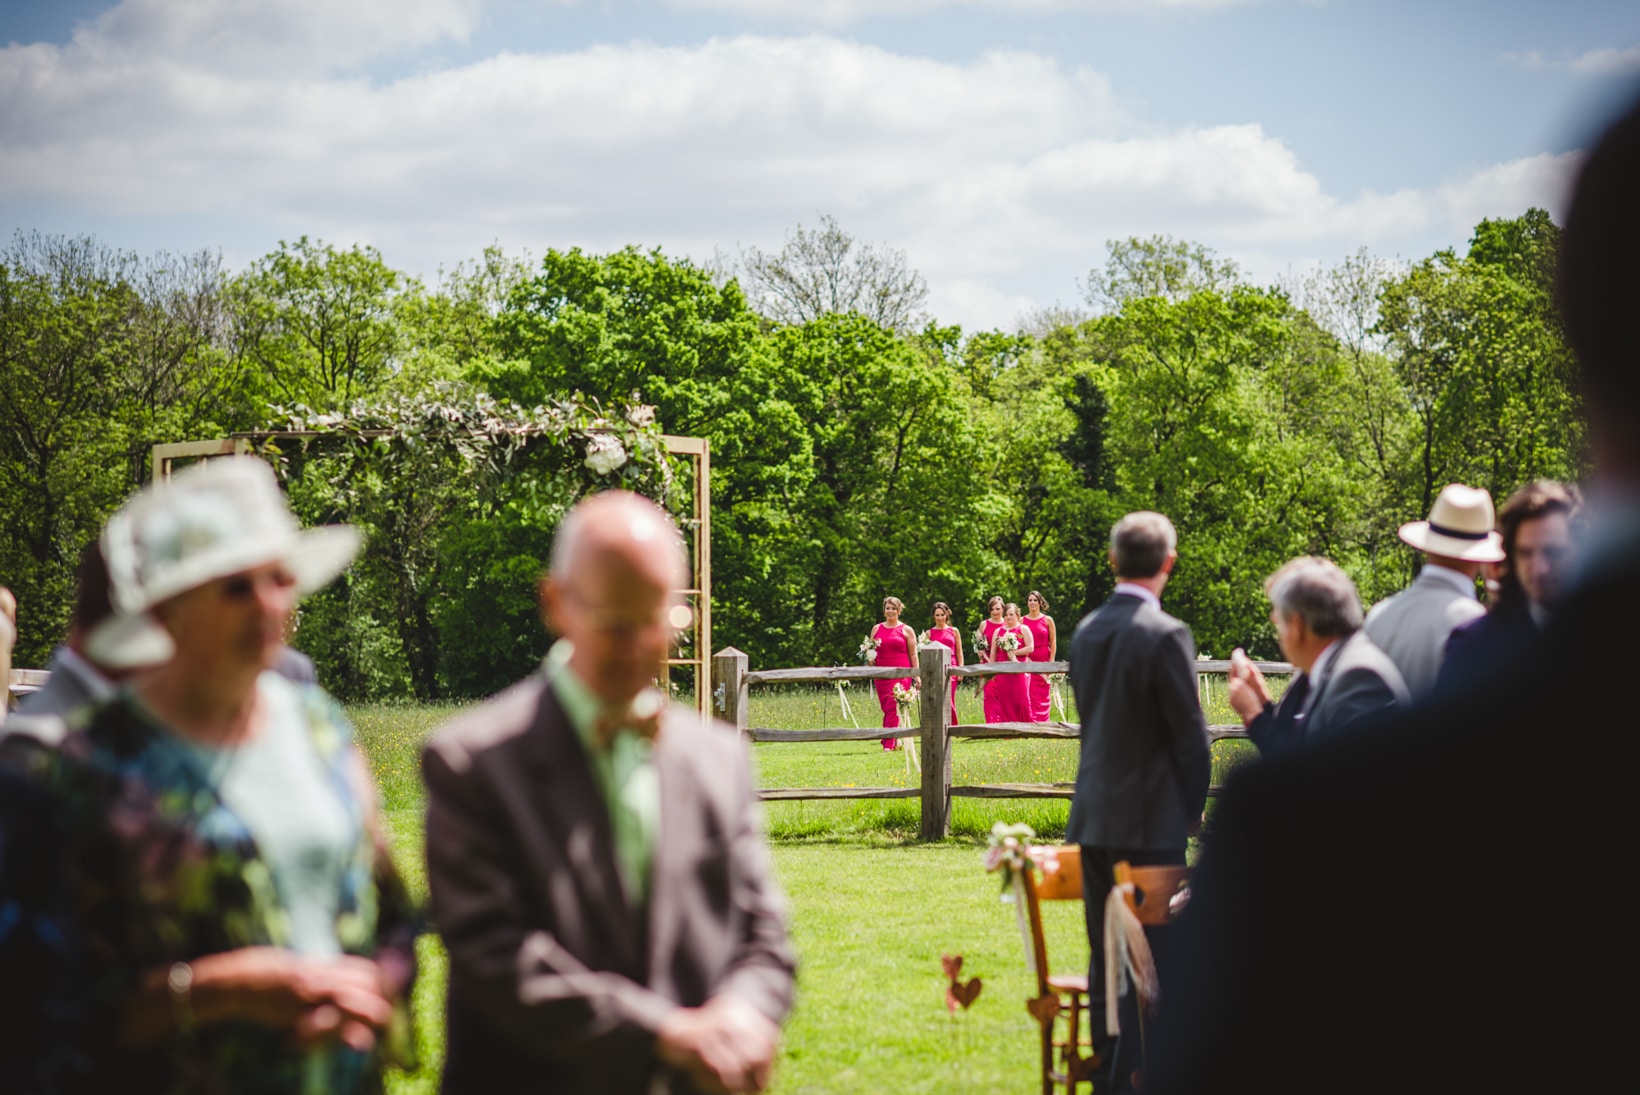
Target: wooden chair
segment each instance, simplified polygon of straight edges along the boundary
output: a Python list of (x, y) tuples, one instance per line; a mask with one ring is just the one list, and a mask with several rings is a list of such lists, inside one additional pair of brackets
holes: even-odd
[[(1113, 866), (1113, 877), (1123, 902), (1147, 930), (1167, 925), (1177, 918), (1183, 906), (1174, 907), (1174, 898), (1187, 888), (1192, 869), (1185, 866), (1157, 866), (1135, 867), (1123, 860)], [(1146, 996), (1138, 980), (1132, 981), (1137, 1003), (1139, 1034), (1139, 1061), (1143, 1061), (1145, 1034), (1145, 1015), (1155, 1005)], [(1134, 1071), (1131, 1079), (1134, 1090), (1142, 1090), (1142, 1068)]]
[(1084, 1048), (1091, 1048), (1090, 1042), (1083, 1039), (1081, 1027), (1089, 989), (1086, 971), (1073, 974), (1051, 974), (1039, 903), (1051, 900), (1083, 900), (1080, 849), (1076, 846), (1031, 849), (1032, 869), (1023, 872), (1023, 885), (1037, 984), (1037, 996), (1027, 1001), (1027, 1009), (1040, 1027), (1042, 1095), (1053, 1095), (1056, 1085), (1062, 1085), (1066, 1095), (1074, 1095), (1079, 1084), (1088, 1084), (1105, 1063), (1095, 1055), (1083, 1056)]

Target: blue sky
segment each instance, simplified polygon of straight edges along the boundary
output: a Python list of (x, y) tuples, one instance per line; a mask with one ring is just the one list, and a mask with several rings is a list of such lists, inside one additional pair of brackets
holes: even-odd
[(1033, 307), (1079, 300), (1078, 281), (1113, 237), (1160, 232), (1203, 241), (1267, 280), (1365, 248), (1384, 257), (1412, 258), (1464, 242), (1475, 219), (1558, 205), (1569, 173), (1598, 120), (1640, 81), (1640, 4), (1186, 0), (140, 0), (0, 3), (0, 228), (90, 233), (136, 250), (219, 248), (234, 267), (299, 234), (377, 245), (393, 264), (429, 276), (497, 241), (510, 250), (645, 244), (706, 260), (744, 246), (777, 247), (789, 227), (829, 212), (859, 237), (903, 248), (929, 281), (934, 314), (969, 327), (1008, 325)]

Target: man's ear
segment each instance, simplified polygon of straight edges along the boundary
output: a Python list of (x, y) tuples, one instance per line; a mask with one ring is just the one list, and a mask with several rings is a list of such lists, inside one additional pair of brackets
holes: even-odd
[(1110, 565), (1113, 570), (1115, 570), (1117, 565), (1116, 554), (1114, 548), (1108, 549), (1107, 557)]
[(543, 575), (538, 579), (537, 590), (538, 607), (543, 624), (548, 631), (555, 635), (561, 633), (554, 622), (562, 617), (561, 592), (549, 575)]
[(1160, 573), (1165, 574), (1169, 574), (1174, 567), (1177, 557), (1176, 551), (1168, 553), (1161, 568)]

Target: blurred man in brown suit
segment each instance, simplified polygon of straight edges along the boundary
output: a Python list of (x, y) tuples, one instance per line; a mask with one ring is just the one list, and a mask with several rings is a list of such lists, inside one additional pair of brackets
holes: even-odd
[(670, 648), (672, 592), (687, 583), (679, 533), (660, 509), (634, 495), (611, 491), (581, 503), (564, 519), (540, 593), (547, 625), (561, 638), (540, 672), (436, 731), (425, 755), (429, 881), (435, 918), (450, 953), (446, 1092), (752, 1092), (764, 1088), (793, 988), (794, 956), (786, 935), (782, 899), (772, 883), (746, 751), (732, 730), (666, 704), (652, 685)]

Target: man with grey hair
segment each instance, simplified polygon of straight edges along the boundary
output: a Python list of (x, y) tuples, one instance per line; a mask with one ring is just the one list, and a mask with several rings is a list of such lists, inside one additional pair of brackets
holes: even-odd
[(607, 492), (580, 503), (562, 522), (539, 593), (546, 623), (560, 637), (539, 673), (437, 730), (426, 751), (428, 873), (433, 913), (451, 957), (444, 1092), (557, 1093), (754, 1092), (766, 1087), (782, 1021), (791, 1004), (795, 958), (785, 928), (783, 900), (772, 881), (746, 749), (732, 729), (666, 703), (654, 685), (685, 609), (673, 599), (688, 577), (678, 530), (657, 506), (627, 492)]
[(1285, 658), (1300, 670), (1279, 703), (1274, 703), (1261, 672), (1242, 656), (1233, 656), (1227, 697), (1262, 753), (1275, 756), (1304, 742), (1341, 731), (1365, 719), (1408, 705), (1408, 690), (1394, 663), (1361, 631), (1363, 615), (1355, 585), (1343, 570), (1326, 558), (1299, 557), (1279, 568), (1264, 585), (1273, 607), (1270, 618)]
[[(1128, 514), (1112, 529), (1109, 558), (1118, 580), (1110, 600), (1080, 622), (1070, 644), (1069, 675), (1081, 718), (1080, 762), (1065, 839), (1081, 846), (1085, 908), (1090, 945), (1090, 1027), (1099, 1038), (1105, 1029), (1103, 913), (1117, 861), (1138, 865), (1184, 864), (1188, 837), (1201, 819), (1210, 778), (1209, 738), (1198, 698), (1193, 637), (1185, 624), (1161, 610), (1160, 597), (1176, 560), (1176, 535), (1172, 523), (1161, 514), (1147, 511)], [(1113, 1056), (1109, 1039), (1094, 1047), (1114, 1076), (1125, 1078), (1138, 1063), (1125, 1047)]]

